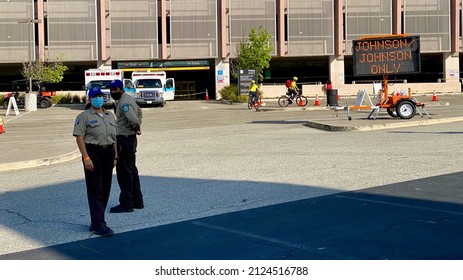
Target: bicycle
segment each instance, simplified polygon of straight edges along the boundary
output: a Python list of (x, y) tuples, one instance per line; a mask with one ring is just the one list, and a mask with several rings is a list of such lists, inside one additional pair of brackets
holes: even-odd
[[(291, 104), (294, 103), (293, 98), (291, 98), (291, 93), (287, 91), (286, 95), (281, 96), (278, 100), (278, 103), (280, 107), (286, 107)], [(303, 107), (307, 105), (308, 101), (308, 99), (299, 92), (298, 93), (296, 96), (295, 101), (297, 106), (301, 106)]]
[(250, 111), (254, 107), (257, 112), (259, 108), (258, 103), (259, 105), (258, 100), (258, 98), (252, 98), (252, 96), (249, 96), (248, 101), (248, 108)]

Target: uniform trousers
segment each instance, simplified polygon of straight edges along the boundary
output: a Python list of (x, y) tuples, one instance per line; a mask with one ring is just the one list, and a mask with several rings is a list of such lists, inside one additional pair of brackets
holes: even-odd
[(118, 182), (121, 192), (119, 198), (120, 205), (125, 208), (142, 207), (143, 205), (143, 199), (138, 171), (136, 164), (137, 138), (135, 134), (127, 136), (121, 135), (117, 135), (118, 155), (119, 158), (117, 162), (116, 169)]
[(94, 171), (87, 171), (84, 166), (85, 173), (85, 177), (87, 188), (87, 195), (90, 212), (91, 221), (91, 225), (100, 228), (106, 228), (105, 215), (105, 210), (107, 206), (110, 194), (115, 153), (113, 146), (114, 145), (102, 146), (87, 144), (86, 145), (87, 152), (94, 165)]

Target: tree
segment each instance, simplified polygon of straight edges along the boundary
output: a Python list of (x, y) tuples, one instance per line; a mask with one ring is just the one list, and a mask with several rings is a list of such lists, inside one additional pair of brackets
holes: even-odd
[(40, 88), (40, 84), (48, 82), (52, 83), (56, 83), (62, 81), (64, 73), (69, 68), (63, 64), (63, 57), (59, 55), (53, 63), (47, 60), (45, 61), (40, 58), (36, 61), (23, 63), (23, 66), (21, 72), (24, 78), (36, 81), (36, 83)]
[(253, 28), (251, 29), (249, 35), (249, 41), (241, 41), (237, 47), (237, 56), (235, 60), (231, 63), (231, 72), (234, 77), (238, 77), (238, 69), (255, 69), (258, 73), (258, 77), (261, 82), (263, 79), (263, 73), (264, 69), (269, 67), (269, 63), (271, 59), (271, 52), (274, 50), (269, 41), (272, 36), (262, 26), (257, 29)]

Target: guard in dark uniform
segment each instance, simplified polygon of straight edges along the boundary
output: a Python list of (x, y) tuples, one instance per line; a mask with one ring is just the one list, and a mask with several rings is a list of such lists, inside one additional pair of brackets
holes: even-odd
[(89, 102), (85, 111), (79, 114), (76, 119), (73, 132), (79, 149), (82, 155), (82, 161), (84, 166), (85, 178), (87, 189), (87, 194), (91, 220), (90, 231), (102, 236), (113, 236), (113, 231), (106, 225), (105, 216), (105, 210), (108, 203), (112, 181), (112, 173), (117, 160), (117, 148), (116, 144), (117, 126), (115, 118), (113, 114), (103, 108), (104, 99), (103, 94), (99, 88), (91, 88), (88, 93)]
[(119, 198), (119, 205), (111, 208), (109, 212), (114, 213), (132, 212), (136, 209), (140, 209), (144, 208), (143, 196), (142, 195), (138, 170), (136, 166), (137, 136), (141, 134), (142, 112), (140, 108), (131, 96), (125, 94), (123, 84), (121, 80), (113, 80), (110, 85), (110, 92), (113, 99), (117, 101), (116, 110), (116, 120), (118, 129), (117, 142), (119, 159), (117, 160), (116, 170), (118, 182), (121, 192)]

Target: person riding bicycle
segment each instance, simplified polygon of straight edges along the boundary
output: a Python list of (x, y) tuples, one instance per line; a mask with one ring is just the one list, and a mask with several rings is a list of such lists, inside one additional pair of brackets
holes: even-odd
[(291, 104), (293, 99), (297, 96), (299, 92), (299, 88), (298, 88), (296, 83), (298, 79), (297, 77), (293, 77), (292, 81), (289, 87), (288, 88), (288, 92), (290, 97), (290, 101), (289, 104)]
[(250, 87), (249, 96), (252, 102), (254, 103), (258, 101), (258, 86), (255, 81), (256, 80), (252, 80), (251, 83)]

